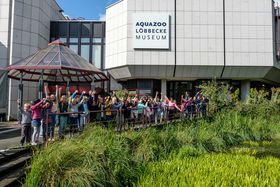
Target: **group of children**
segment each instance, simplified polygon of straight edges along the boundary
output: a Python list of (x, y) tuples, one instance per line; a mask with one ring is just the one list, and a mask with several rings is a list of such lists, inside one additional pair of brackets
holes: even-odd
[[(88, 98), (83, 95), (85, 92), (80, 96), (79, 97), (76, 90), (71, 96), (67, 97), (64, 95), (60, 96), (61, 88), (56, 87), (56, 95), (48, 95), (48, 92), (46, 90), (46, 97), (40, 100), (41, 99), (34, 100), (31, 104), (27, 103), (24, 104), (23, 108), (20, 107), (20, 102), (18, 102), (18, 107), (20, 114), (20, 118), (19, 120), (22, 127), (22, 137), (20, 142), (22, 145), (25, 143), (33, 145), (37, 145), (39, 142), (39, 137), (42, 133), (43, 141), (46, 142), (48, 136), (48, 141), (54, 141), (54, 134), (55, 126), (59, 126), (59, 139), (64, 139), (65, 131), (67, 124), (74, 124), (70, 126), (70, 136), (73, 136), (75, 130), (82, 131), (85, 123), (87, 123), (87, 117), (89, 113), (88, 106)], [(33, 132), (31, 136), (31, 134), (33, 128)]]
[[(156, 124), (173, 120), (178, 113), (180, 117), (196, 117), (206, 115), (206, 108), (208, 104), (208, 99), (199, 92), (192, 98), (187, 92), (184, 97), (182, 94), (180, 106), (179, 104), (178, 106), (175, 100), (157, 92), (155, 97), (147, 96), (138, 97), (138, 95), (118, 98), (114, 92), (106, 97), (99, 96), (95, 91), (83, 92), (80, 94), (78, 90), (71, 94), (61, 96), (61, 88), (56, 87), (56, 95), (48, 95), (49, 91), (45, 91), (47, 96), (41, 100), (36, 100), (31, 103), (24, 103), (23, 110), (20, 106), (19, 109), (21, 118), (20, 120), (22, 127), (22, 135), (21, 144), (28, 143), (36, 146), (39, 142), (40, 131), (43, 130), (43, 141), (46, 141), (48, 136), (48, 141), (54, 141), (54, 132), (55, 126), (58, 126), (58, 131), (59, 139), (63, 139), (65, 135), (65, 128), (69, 125), (70, 138), (72, 137), (75, 131), (83, 132), (84, 125), (90, 122), (102, 122), (106, 127), (110, 121), (115, 121), (117, 126), (117, 130), (121, 130), (124, 128), (124, 124), (131, 126), (138, 123), (145, 124), (154, 123)], [(31, 130), (33, 127), (33, 133), (31, 136)]]

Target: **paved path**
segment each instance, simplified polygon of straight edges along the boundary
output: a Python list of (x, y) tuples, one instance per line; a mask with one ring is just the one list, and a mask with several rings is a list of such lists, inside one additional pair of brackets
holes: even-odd
[(0, 150), (16, 147), (17, 147), (20, 145), (20, 141), (21, 131), (20, 126), (15, 122), (7, 123), (0, 123)]

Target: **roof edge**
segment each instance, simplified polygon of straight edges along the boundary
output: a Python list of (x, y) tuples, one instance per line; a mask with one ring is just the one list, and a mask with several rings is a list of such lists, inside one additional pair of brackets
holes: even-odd
[(94, 22), (99, 23), (104, 23), (107, 21), (96, 20), (92, 19), (91, 21), (90, 19), (80, 20), (71, 19), (69, 20), (53, 20), (50, 22), (72, 22), (70, 23), (75, 22), (93, 22), (96, 23)]
[(111, 4), (106, 7), (106, 9), (110, 8), (116, 5), (117, 4), (118, 4), (123, 1), (125, 0), (119, 0), (117, 1), (116, 2)]

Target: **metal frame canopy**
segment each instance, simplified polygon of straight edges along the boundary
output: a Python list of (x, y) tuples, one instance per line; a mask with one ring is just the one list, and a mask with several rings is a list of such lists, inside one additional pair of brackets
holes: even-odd
[(66, 46), (65, 44), (58, 40), (56, 40), (48, 45), (46, 49), (39, 50), (34, 54), (25, 58), (25, 59), (19, 61), (14, 64), (7, 67), (8, 72), (8, 77), (14, 79), (26, 81), (36, 81), (41, 80), (45, 82), (56, 83), (62, 83), (69, 82), (74, 83), (89, 82), (87, 83), (95, 82), (104, 81), (108, 80), (107, 76), (100, 70)]

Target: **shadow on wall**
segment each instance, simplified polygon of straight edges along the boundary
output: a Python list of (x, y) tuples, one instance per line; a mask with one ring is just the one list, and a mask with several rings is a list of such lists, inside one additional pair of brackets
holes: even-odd
[(6, 71), (1, 68), (6, 68), (8, 63), (8, 48), (0, 42), (0, 80), (0, 88), (1, 92), (0, 97), (0, 121), (5, 121), (6, 119), (7, 110), (8, 102), (8, 79)]

